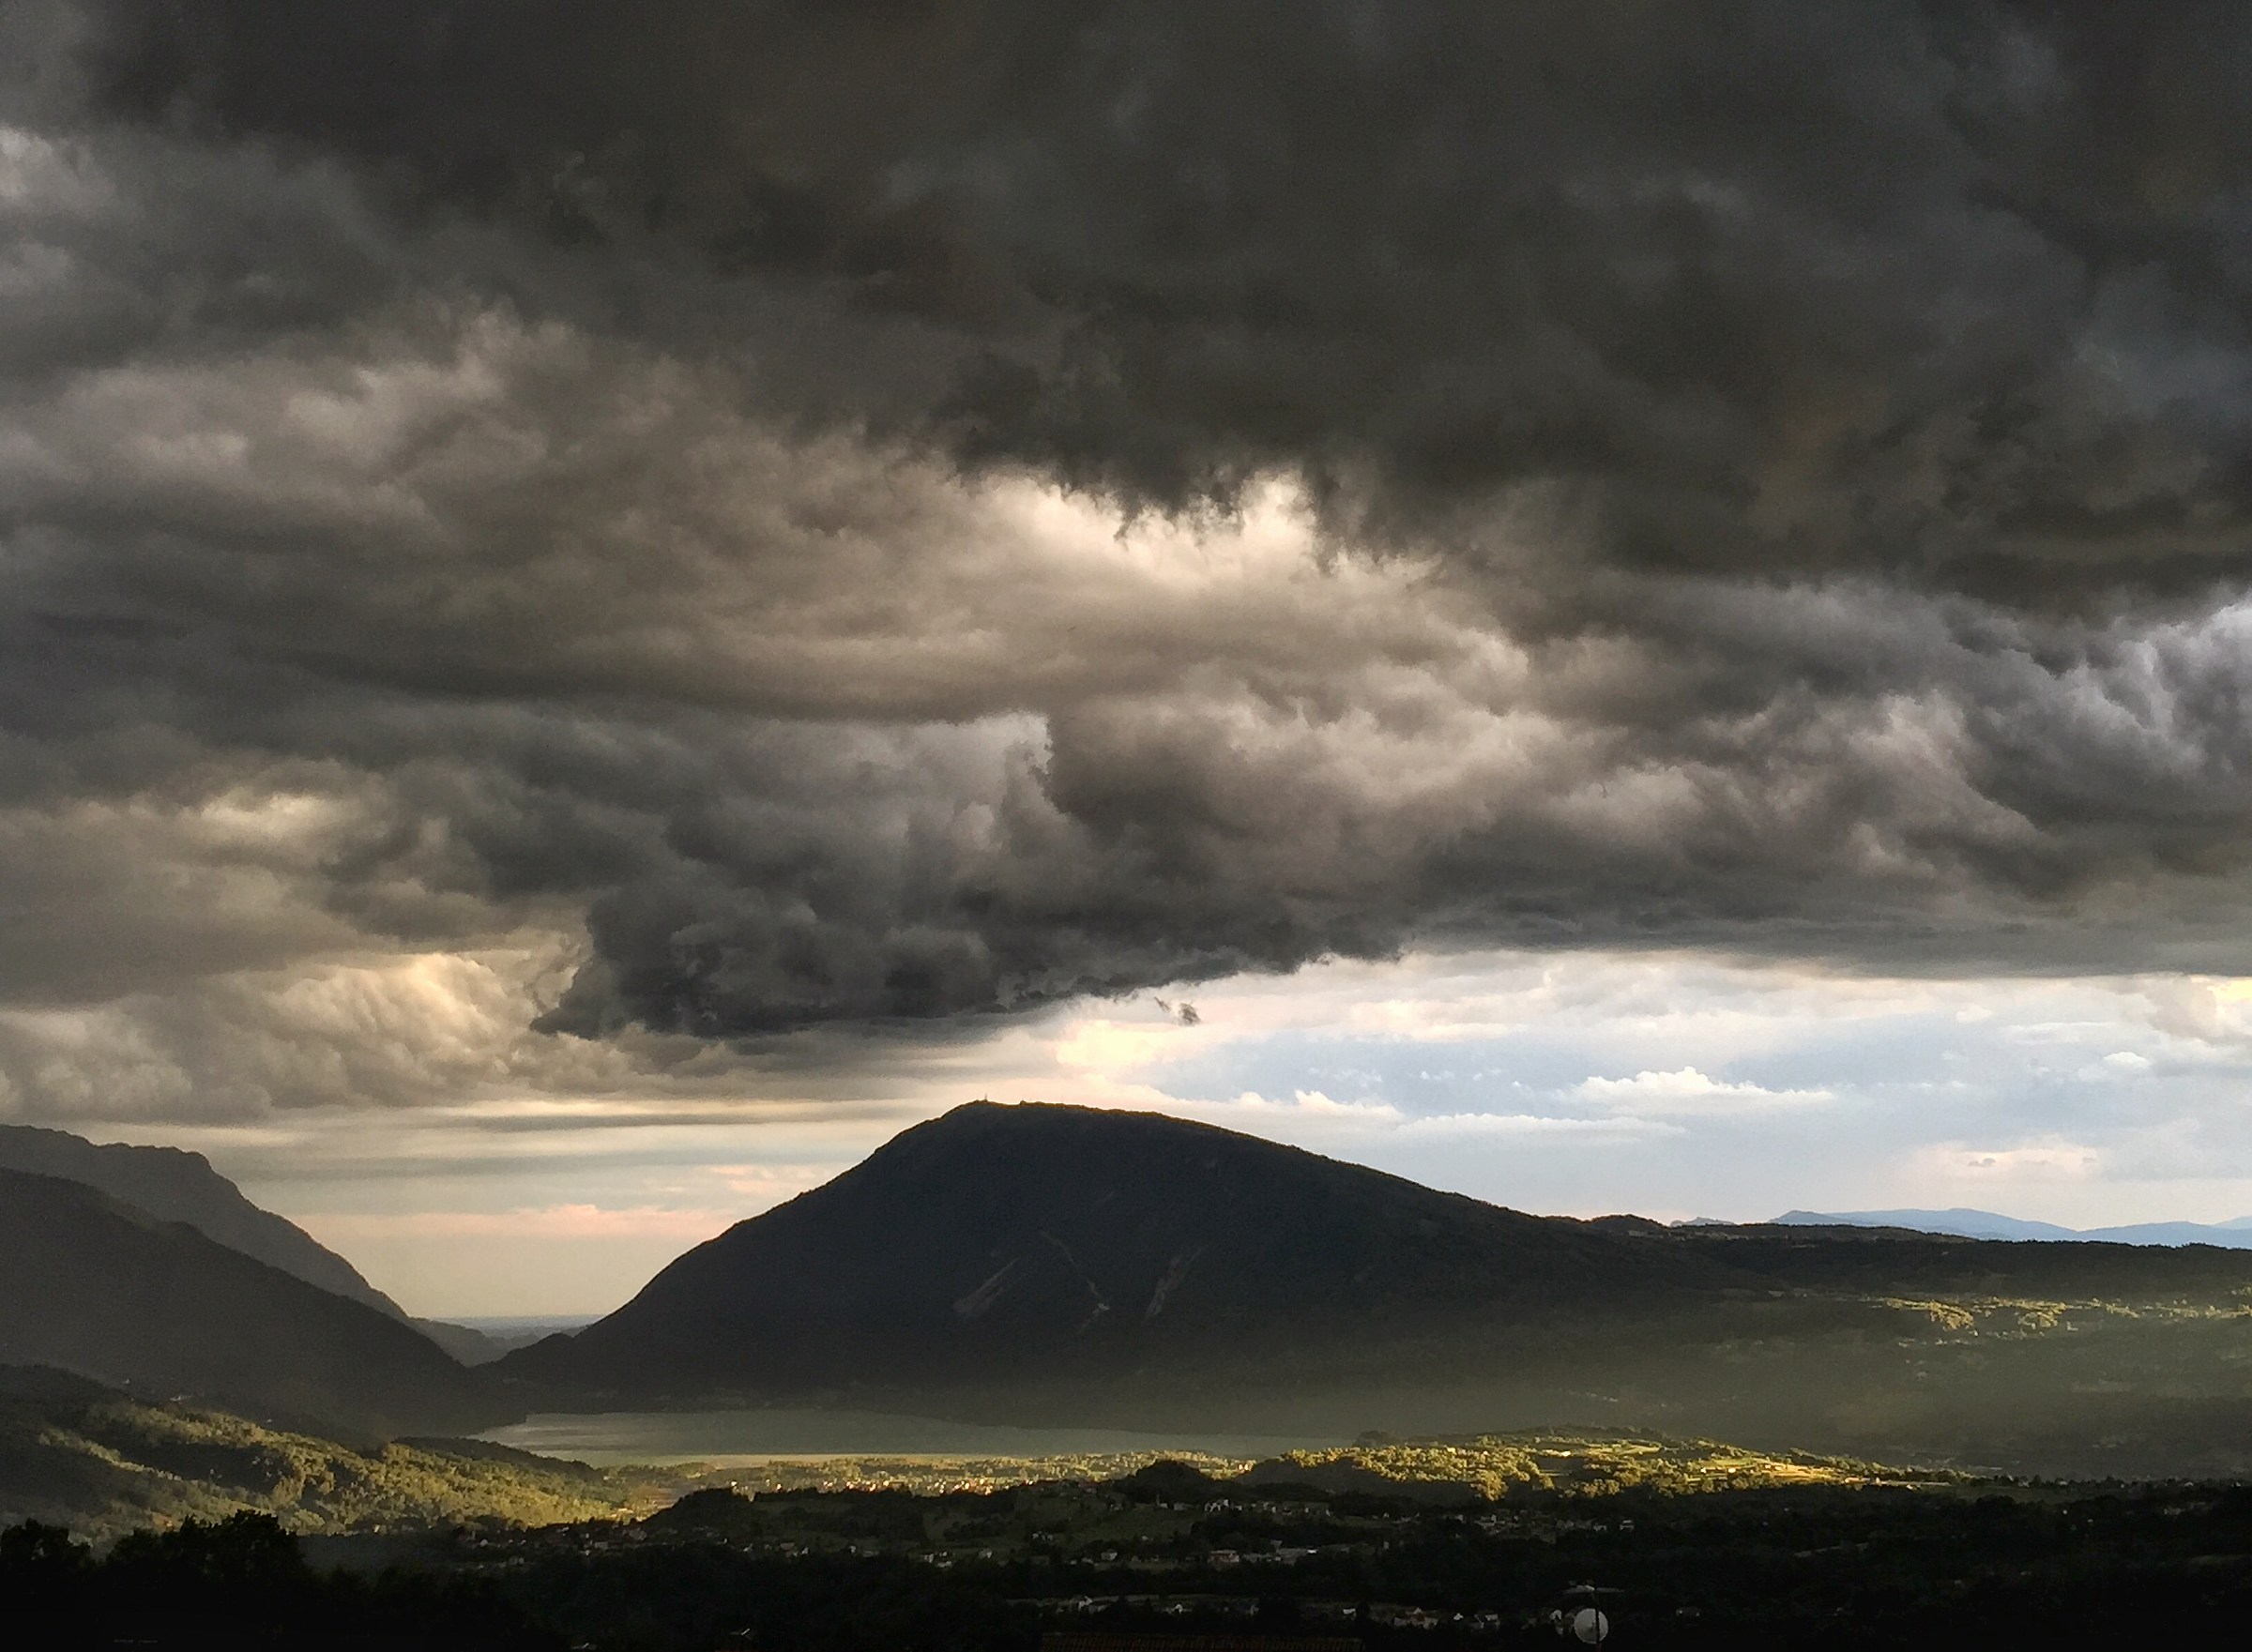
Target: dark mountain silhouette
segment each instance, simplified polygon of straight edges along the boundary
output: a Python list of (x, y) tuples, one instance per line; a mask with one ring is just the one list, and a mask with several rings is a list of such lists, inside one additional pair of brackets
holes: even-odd
[(863, 1384), (974, 1381), (1034, 1372), (1061, 1374), (1233, 1356), (1254, 1347), (1323, 1346), (1467, 1313), (1550, 1313), (1591, 1296), (1655, 1304), (1666, 1292), (1726, 1281), (1689, 1251), (1584, 1222), (1530, 1217), (1265, 1141), (1163, 1116), (1067, 1107), (974, 1103), (905, 1132), (848, 1173), (690, 1251), (663, 1270), (628, 1305), (570, 1339), (551, 1339), (502, 1360), (504, 1372), (590, 1391), (682, 1396), (717, 1391), (778, 1392)]
[(220, 1175), (202, 1155), (175, 1148), (93, 1143), (65, 1131), (20, 1126), (0, 1127), (0, 1168), (84, 1183), (163, 1221), (186, 1222), (210, 1238), (306, 1281), (403, 1320), (408, 1317), (392, 1300), (370, 1284), (347, 1260), (328, 1250), (288, 1220), (251, 1203), (232, 1181)]
[(1999, 1242), (1843, 1226), (1672, 1226), (1631, 1217), (1582, 1220), (1525, 1215), (1254, 1138), (1165, 1117), (1063, 1107), (972, 1105), (904, 1133), (849, 1173), (687, 1253), (607, 1320), (507, 1356), (496, 1369), (533, 1403), (569, 1408), (789, 1400), (987, 1417), (1174, 1427), (1475, 1428), (1613, 1420), (1826, 1449), (1895, 1449), (2038, 1463), (2090, 1439), (2155, 1442), (2147, 1461), (2195, 1462), (2216, 1426), (2252, 1425), (2239, 1373), (2252, 1255), (2216, 1249)]
[(0, 1168), (84, 1183), (161, 1220), (184, 1222), (215, 1240), (314, 1285), (412, 1325), (459, 1360), (473, 1364), (491, 1360), (503, 1349), (472, 1327), (416, 1319), (365, 1280), (352, 1264), (286, 1220), (255, 1205), (200, 1154), (175, 1148), (117, 1144), (98, 1144), (65, 1131), (23, 1126), (0, 1126)]
[(0, 1169), (0, 1363), (53, 1366), (156, 1398), (185, 1396), (246, 1414), (372, 1434), (462, 1432), (490, 1425), (511, 1415), (485, 1382), (400, 1320), (221, 1244), (187, 1223), (163, 1221), (82, 1182)]

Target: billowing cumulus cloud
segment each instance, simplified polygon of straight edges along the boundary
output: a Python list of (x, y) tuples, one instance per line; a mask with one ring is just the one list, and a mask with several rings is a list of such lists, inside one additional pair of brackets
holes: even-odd
[(0, 1064), (17, 1112), (227, 1113), (484, 1094), (708, 1096), (726, 1062), (799, 1075), (969, 1036), (1062, 1002), (1418, 947), (1700, 947), (1893, 970), (2243, 972), (2252, 775), (2246, 474), (2252, 91), (2228, 79), (2245, 21), (2229, 7), (1104, 5), (589, 3), (25, 0), (0, 28)]

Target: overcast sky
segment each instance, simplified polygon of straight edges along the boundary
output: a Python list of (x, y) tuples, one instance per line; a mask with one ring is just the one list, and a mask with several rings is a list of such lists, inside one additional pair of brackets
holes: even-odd
[(1788, 1206), (1972, 1204), (2069, 1222), (2252, 1214), (2252, 9), (2236, 4), (1087, 0), (7, 0), (0, 51), (0, 1117), (197, 1148), (425, 1311), (606, 1309), (685, 1245), (829, 1175), (905, 1123), (978, 1095), (1164, 1107), (1541, 1210), (1766, 1217)]

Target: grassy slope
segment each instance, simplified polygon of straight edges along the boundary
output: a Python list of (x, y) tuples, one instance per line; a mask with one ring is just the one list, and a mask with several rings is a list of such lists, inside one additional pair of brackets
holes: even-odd
[(103, 1540), (137, 1527), (170, 1525), (187, 1518), (213, 1519), (244, 1508), (272, 1513), (296, 1533), (330, 1533), (494, 1521), (530, 1525), (644, 1513), (671, 1492), (628, 1471), (602, 1471), (464, 1442), (395, 1443), (361, 1448), (205, 1411), (136, 1402), (85, 1384), (16, 1382), (0, 1394), (0, 1526), (31, 1518), (69, 1527), (81, 1536)]

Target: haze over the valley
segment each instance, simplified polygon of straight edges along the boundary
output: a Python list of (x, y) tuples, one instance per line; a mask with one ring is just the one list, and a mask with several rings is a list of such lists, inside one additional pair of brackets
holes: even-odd
[(0, 8), (0, 1121), (195, 1149), (421, 1315), (606, 1311), (686, 1248), (829, 1178), (908, 1124), (979, 1096), (1135, 1107), (1221, 1124), (1532, 1211), (1692, 1218), (1965, 1205), (2079, 1228), (2252, 1215), (2252, 718), (2251, 12), (2216, 4), (1378, 5), (1139, 3), (332, 0), (14, 0)]

